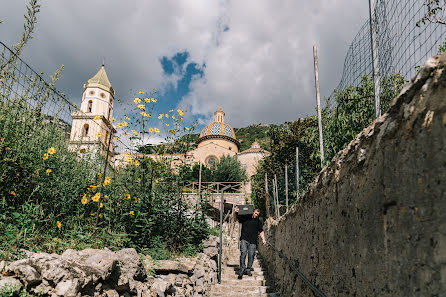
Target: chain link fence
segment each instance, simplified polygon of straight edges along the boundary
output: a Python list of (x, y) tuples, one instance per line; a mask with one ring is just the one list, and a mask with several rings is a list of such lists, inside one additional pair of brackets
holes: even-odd
[[(54, 81), (49, 83), (44, 80), (41, 73), (35, 71), (6, 45), (0, 41), (0, 101), (2, 110), (8, 113), (8, 118), (14, 122), (15, 127), (21, 127), (16, 131), (21, 133), (15, 137), (26, 140), (33, 132), (39, 130), (43, 131), (47, 130), (54, 134), (54, 129), (64, 134), (70, 151), (76, 152), (86, 161), (97, 163), (104, 160), (108, 153), (110, 163), (114, 155), (125, 152), (135, 152), (135, 148), (114, 137), (116, 130), (112, 124), (110, 111), (108, 117), (102, 116), (93, 120), (92, 113), (88, 114), (71, 102), (61, 93), (54, 88)], [(7, 133), (6, 123), (2, 120), (0, 128), (0, 136), (4, 137)], [(77, 123), (73, 123), (73, 117), (82, 120)]]
[[(379, 74), (381, 78), (389, 76), (395, 73), (400, 73), (407, 81), (415, 76), (418, 67), (422, 65), (428, 58), (438, 53), (438, 46), (443, 43), (446, 37), (446, 26), (439, 23), (433, 23), (427, 22), (417, 27), (417, 24), (427, 12), (427, 7), (424, 0), (377, 0), (373, 12), (375, 17), (377, 54)], [(370, 27), (370, 20), (367, 20), (361, 27), (349, 47), (345, 60), (341, 79), (336, 89), (342, 90), (350, 86), (359, 86), (362, 76), (367, 75), (371, 77), (373, 74), (372, 51)]]

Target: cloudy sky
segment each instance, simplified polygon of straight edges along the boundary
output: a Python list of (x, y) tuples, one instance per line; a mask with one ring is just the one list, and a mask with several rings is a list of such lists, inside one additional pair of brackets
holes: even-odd
[[(340, 79), (343, 63), (349, 44), (368, 16), (368, 0), (319, 0), (307, 1), (285, 0), (131, 0), (121, 1), (99, 0), (42, 0), (35, 35), (23, 52), (22, 58), (37, 71), (51, 74), (63, 63), (65, 68), (56, 86), (75, 103), (80, 103), (83, 83), (96, 73), (104, 59), (109, 78), (117, 93), (116, 97), (130, 103), (139, 90), (150, 91), (154, 86), (158, 92), (159, 109), (184, 108), (188, 121), (197, 120), (201, 126), (213, 117), (213, 113), (220, 105), (226, 113), (226, 121), (234, 127), (242, 127), (255, 123), (281, 123), (314, 113), (315, 100), (312, 46), (317, 43), (319, 50), (319, 70), (322, 96), (328, 96)], [(23, 25), (23, 15), (26, 11), (27, 0), (1, 0), (0, 5), (0, 40), (10, 46), (18, 41)]]

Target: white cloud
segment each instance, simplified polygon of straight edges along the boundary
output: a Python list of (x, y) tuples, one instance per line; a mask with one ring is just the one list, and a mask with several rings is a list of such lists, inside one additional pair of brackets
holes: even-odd
[[(109, 1), (103, 0), (71, 1), (43, 0), (41, 12), (38, 16), (36, 35), (24, 52), (23, 58), (39, 71), (51, 73), (62, 63), (66, 66), (58, 87), (74, 101), (80, 101), (83, 83), (96, 72), (104, 56), (109, 77), (120, 98), (132, 98), (131, 91), (148, 90), (155, 86), (162, 92), (165, 85), (176, 82), (179, 76), (173, 76), (168, 79), (164, 76), (159, 60), (163, 56), (171, 57), (178, 52), (189, 51), (189, 60), (205, 66), (203, 78), (193, 80), (191, 93), (180, 105), (201, 119), (209, 119), (219, 105), (225, 110), (228, 122), (235, 127), (256, 123), (284, 122), (313, 112), (314, 101), (312, 45), (317, 42), (320, 46), (320, 76), (323, 95), (328, 95), (340, 78), (344, 57), (350, 42), (368, 15), (367, 1), (348, 0), (282, 1), (264, 0), (217, 0)], [(0, 39), (8, 44), (14, 43), (19, 37), (26, 0), (16, 1), (1, 1), (0, 6), (0, 19), (5, 21), (0, 27)], [(226, 26), (230, 29), (223, 33)]]

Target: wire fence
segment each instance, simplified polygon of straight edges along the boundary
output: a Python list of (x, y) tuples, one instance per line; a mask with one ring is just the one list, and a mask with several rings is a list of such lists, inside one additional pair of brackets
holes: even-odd
[[(427, 22), (417, 27), (417, 24), (427, 12), (427, 7), (424, 0), (376, 0), (374, 11), (375, 22), (378, 71), (380, 77), (385, 77), (399, 72), (406, 80), (410, 80), (417, 73), (417, 67), (422, 65), (428, 58), (438, 53), (438, 47), (446, 39), (446, 26), (438, 23)], [(336, 89), (342, 90), (350, 86), (359, 86), (362, 76), (367, 75), (372, 76), (373, 70), (370, 20), (367, 20), (361, 27), (349, 47), (345, 60), (341, 79)]]
[[(54, 131), (55, 127), (64, 134), (70, 151), (78, 153), (81, 158), (87, 161), (96, 163), (105, 160), (105, 156), (109, 155), (108, 161), (111, 162), (113, 156), (125, 152), (135, 152), (135, 148), (131, 145), (123, 142), (115, 137), (116, 130), (111, 122), (113, 99), (99, 99), (95, 104), (104, 104), (108, 108), (102, 108), (104, 112), (97, 107), (96, 111), (90, 106), (83, 110), (71, 102), (61, 93), (54, 88), (54, 82), (47, 83), (40, 74), (35, 71), (6, 45), (0, 41), (0, 100), (1, 106), (17, 124), (21, 125), (20, 131), (22, 135), (16, 135), (17, 139), (21, 138), (25, 140), (33, 131), (42, 130)], [(0, 135), (7, 135), (5, 123), (0, 128)]]
[[(439, 46), (444, 47), (446, 40), (446, 26), (440, 22), (420, 22), (428, 13), (428, 8), (425, 0), (376, 0), (372, 13), (375, 35), (375, 53), (376, 61), (374, 61), (372, 46), (371, 22), (369, 18), (360, 28), (350, 45), (345, 58), (341, 78), (336, 88), (330, 95), (331, 107), (336, 106), (334, 115), (337, 115), (337, 102), (334, 102), (341, 91), (359, 87), (364, 83), (363, 77), (368, 76), (370, 82), (374, 72), (374, 62), (377, 67), (377, 73), (382, 85), (385, 80), (397, 74), (403, 77), (406, 82), (414, 77), (421, 66), (431, 57), (439, 53)], [(278, 169), (276, 178), (268, 175), (267, 198), (271, 214), (276, 217), (286, 212), (286, 204), (292, 203), (299, 199), (299, 186), (296, 180), (303, 183), (302, 172), (298, 177), (294, 176), (298, 170), (292, 171), (297, 163), (290, 162), (288, 169), (288, 177), (285, 179), (285, 167)], [(328, 156), (323, 162), (327, 162), (338, 151), (331, 151), (327, 153), (327, 149), (333, 141), (333, 134), (330, 139), (326, 139), (328, 133), (324, 118), (323, 132), (324, 136), (324, 148)], [(362, 98), (347, 98), (351, 99), (365, 99), (363, 107), (369, 104), (372, 110), (373, 102), (373, 95)], [(444, 19), (446, 8), (436, 14), (440, 19)], [(385, 112), (389, 105), (385, 106), (381, 105), (381, 111)], [(382, 88), (380, 96), (385, 96)], [(304, 191), (305, 185), (300, 189)], [(359, 112), (365, 114), (365, 110)], [(288, 159), (293, 160), (292, 155)]]

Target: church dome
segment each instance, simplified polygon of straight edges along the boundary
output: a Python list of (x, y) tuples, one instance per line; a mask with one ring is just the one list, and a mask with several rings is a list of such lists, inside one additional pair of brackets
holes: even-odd
[(201, 137), (213, 135), (221, 135), (230, 137), (236, 139), (235, 133), (230, 125), (222, 122), (213, 122), (207, 126), (201, 131), (200, 136)]
[(212, 139), (224, 139), (229, 141), (233, 143), (238, 147), (240, 146), (239, 142), (236, 139), (235, 133), (232, 127), (228, 124), (224, 122), (224, 116), (225, 114), (221, 108), (221, 107), (214, 113), (215, 117), (215, 121), (211, 123), (203, 128), (197, 141), (197, 144), (205, 140)]

